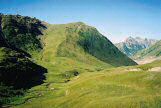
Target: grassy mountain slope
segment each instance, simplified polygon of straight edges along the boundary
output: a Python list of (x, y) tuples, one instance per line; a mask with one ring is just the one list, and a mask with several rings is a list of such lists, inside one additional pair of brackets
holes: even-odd
[[(123, 67), (119, 67), (117, 68), (104, 62), (100, 61), (96, 58), (92, 56), (83, 49), (83, 46), (79, 46), (80, 44), (77, 40), (79, 36), (78, 34), (74, 32), (71, 39), (67, 38), (68, 32), (65, 31), (66, 27), (73, 26), (73, 24), (65, 25), (48, 25), (48, 29), (46, 30), (42, 39), (44, 43), (44, 48), (39, 59), (36, 61), (48, 69), (48, 73), (46, 75), (46, 79), (44, 84), (31, 88), (21, 100), (23, 100), (26, 102), (22, 104), (16, 102), (12, 104), (14, 108), (34, 108), (32, 107), (42, 108), (46, 107), (51, 108), (90, 108), (94, 107), (103, 108), (105, 107), (116, 108), (120, 107), (125, 108), (138, 108), (142, 107), (153, 108), (159, 108), (161, 105), (160, 101), (161, 97), (161, 90), (160, 79), (161, 75), (160, 72), (153, 72), (148, 70), (151, 68), (160, 66), (161, 61), (157, 61), (151, 64), (143, 65), (139, 66)], [(84, 56), (77, 56), (82, 54)], [(136, 69), (137, 71), (133, 70)]]
[(158, 57), (161, 56), (161, 41), (156, 42), (153, 46), (152, 44), (152, 46), (137, 53), (132, 57), (136, 59), (141, 59), (152, 56), (154, 57)]
[[(46, 70), (40, 66), (37, 65), (31, 61), (23, 54), (7, 48), (3, 47), (1, 47), (0, 50), (0, 67), (1, 73), (0, 78), (0, 82), (4, 83), (5, 85), (14, 86), (16, 88), (24, 88), (29, 87), (35, 83), (41, 84), (44, 79), (43, 74)], [(28, 83), (29, 82), (31, 83)]]
[[(80, 48), (76, 48), (70, 47), (73, 49), (68, 49), (72, 52), (74, 52), (76, 50), (75, 54), (80, 56), (71, 56), (71, 54), (64, 51), (64, 54), (66, 54), (66, 56), (64, 56), (60, 54), (61, 46), (64, 41), (66, 41), (67, 32), (66, 31), (66, 27), (71, 25), (64, 24), (58, 25), (50, 25), (50, 24), (46, 26), (48, 28), (44, 33), (44, 37), (43, 35), (42, 40), (44, 45), (43, 49), (39, 55), (33, 55), (37, 57), (34, 58), (37, 58), (37, 62), (42, 65), (48, 69), (48, 73), (46, 75), (47, 79), (46, 81), (47, 83), (60, 82), (65, 82), (71, 78), (73, 77), (73, 72), (78, 72), (79, 74), (83, 72), (90, 71), (101, 70), (102, 68), (109, 67), (113, 67), (113, 66), (102, 61), (98, 59), (83, 51), (81, 53)], [(81, 54), (82, 53), (84, 54)]]
[(3, 47), (0, 47), (0, 103), (6, 104), (12, 102), (14, 99), (18, 99), (18, 97), (23, 95), (25, 90), (28, 88), (30, 88), (36, 85), (42, 84), (45, 79), (44, 73), (48, 72), (47, 71), (46, 69), (41, 66), (38, 65), (29, 60), (30, 59), (26, 57), (25, 54), (20, 53), (11, 49)]
[(0, 20), (1, 29), (4, 35), (4, 37), (8, 43), (12, 46), (22, 50), (29, 51), (38, 50), (42, 48), (42, 46), (40, 40), (38, 36), (41, 35), (42, 35), (42, 30), (46, 28), (45, 27), (38, 19), (34, 18), (26, 17), (18, 15), (2, 15), (4, 14), (0, 15)]
[[(28, 98), (25, 104), (23, 104), (13, 107), (16, 108), (34, 108), (32, 107), (40, 108), (44, 107), (53, 108), (91, 108), (95, 107), (99, 108), (103, 108), (107, 107), (112, 108), (148, 108), (160, 108), (161, 106), (161, 83), (160, 85), (161, 77), (161, 72), (150, 71), (150, 69), (156, 67), (160, 67), (161, 61), (157, 61), (152, 63), (144, 65), (127, 67), (113, 68), (108, 68), (98, 72), (99, 71), (89, 72), (83, 73), (78, 76), (77, 76), (67, 83), (62, 83), (62, 85), (56, 83), (54, 84), (50, 83), (49, 85), (45, 85), (45, 84), (41, 86), (33, 88), (32, 89), (25, 98)], [(37, 94), (42, 94), (40, 95)]]
[[(114, 66), (131, 65), (135, 65), (136, 63), (134, 62), (129, 58), (117, 49), (107, 38), (102, 35), (93, 27), (88, 26), (80, 22), (76, 23), (73, 23), (66, 25), (66, 30), (65, 28), (66, 36), (66, 40), (64, 40), (64, 42), (60, 44), (58, 51), (58, 55), (60, 56), (64, 56), (77, 58), (77, 60), (84, 60), (86, 56), (90, 54), (91, 55), (96, 58), (109, 64)], [(89, 60), (89, 57), (88, 58)]]
[[(33, 28), (28, 28), (31, 27), (38, 27), (35, 25), (33, 25), (38, 23), (36, 19), (35, 20), (27, 17), (23, 17), (18, 15), (17, 16), (11, 15), (0, 15), (0, 66), (0, 106), (1, 108), (1, 104), (8, 104), (13, 101), (17, 100), (20, 97), (24, 95), (26, 89), (30, 88), (36, 85), (42, 84), (44, 79), (45, 79), (44, 73), (48, 72), (47, 71), (46, 69), (41, 66), (38, 65), (32, 61), (31, 60), (30, 55), (25, 51), (31, 51), (35, 48), (39, 50), (39, 45), (40, 43), (38, 39), (34, 36), (39, 35), (35, 33), (39, 33), (37, 28), (33, 30)], [(37, 30), (36, 32), (34, 31)]]
[[(109, 69), (113, 67), (120, 66), (129, 65), (133, 65), (137, 64), (127, 57), (122, 53), (107, 39), (103, 36), (94, 28), (81, 23), (75, 23), (54, 25), (46, 24), (47, 29), (43, 30), (44, 26), (39, 26), (40, 22), (36, 19), (28, 18), (20, 16), (3, 16), (3, 23), (2, 30), (8, 43), (12, 46), (22, 50), (22, 51), (26, 51), (32, 55), (32, 58), (26, 57), (26, 55), (22, 56), (23, 52), (15, 51), (11, 49), (2, 50), (1, 55), (2, 53), (2, 59), (1, 64), (4, 69), (3, 65), (8, 63), (3, 63), (4, 61), (9, 62), (9, 68), (11, 67), (11, 71), (14, 75), (13, 80), (17, 79), (15, 72), (18, 72), (18, 75), (27, 75), (26, 79), (27, 78), (31, 78), (27, 76), (33, 76), (33, 81), (32, 79), (31, 82), (41, 78), (38, 73), (41, 73), (41, 70), (48, 71), (45, 74), (45, 78), (43, 84), (33, 87), (25, 92), (25, 96), (19, 96), (5, 103), (17, 107), (25, 102), (29, 105), (28, 102), (37, 106), (32, 107), (38, 107), (42, 104), (38, 104), (34, 99), (40, 100), (39, 103), (43, 100), (50, 101), (51, 97), (55, 103), (58, 98), (64, 96), (69, 83), (81, 75), (86, 75), (100, 72), (108, 68)], [(22, 33), (21, 31), (21, 27), (25, 29)], [(46, 105), (44, 102), (43, 107), (45, 107), (48, 103), (47, 101)], [(23, 86), (23, 82), (17, 81)], [(37, 73), (38, 76), (36, 78), (34, 77)], [(106, 50), (101, 52), (101, 49)], [(36, 30), (36, 33), (34, 32), (32, 30)], [(8, 25), (8, 21), (11, 22)], [(23, 23), (24, 20), (27, 23)], [(37, 30), (41, 31), (37, 33)], [(11, 61), (7, 60), (11, 58)], [(21, 79), (23, 77), (17, 77)], [(10, 69), (5, 69), (8, 71)], [(26, 84), (31, 84), (30, 82)], [(11, 33), (15, 33), (14, 35)], [(1, 89), (2, 91), (5, 89)], [(9, 29), (9, 31), (6, 30)]]

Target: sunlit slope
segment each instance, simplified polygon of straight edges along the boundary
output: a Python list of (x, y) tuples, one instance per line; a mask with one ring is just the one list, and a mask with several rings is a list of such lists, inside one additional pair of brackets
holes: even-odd
[(52, 85), (53, 89), (48, 89), (48, 92), (42, 91), (39, 93), (43, 94), (37, 98), (29, 99), (25, 104), (18, 106), (15, 107), (18, 108), (31, 108), (35, 107), (39, 108), (43, 107), (44, 108), (107, 108), (160, 108), (161, 106), (161, 71), (154, 71), (150, 70), (156, 67), (160, 67), (161, 61), (156, 61), (150, 64), (149, 64), (132, 67), (123, 67), (119, 68), (107, 69), (97, 72), (87, 72), (75, 77), (69, 82), (64, 85), (61, 89), (57, 89), (58, 85)]
[(98, 32), (96, 28), (89, 26), (88, 26), (81, 22), (76, 22), (78, 23), (71, 23), (66, 25), (66, 30), (65, 28), (66, 35), (66, 39), (60, 44), (57, 55), (59, 56), (66, 57), (74, 58), (80, 61), (83, 61), (87, 63), (92, 60), (94, 59), (90, 57), (90, 56), (94, 57), (102, 61), (114, 66), (132, 65), (136, 65), (136, 63), (121, 52), (111, 43), (108, 39)]
[[(13, 104), (15, 108), (107, 108), (140, 108), (144, 107), (151, 108), (160, 108), (161, 104), (161, 84), (160, 86), (161, 78), (161, 72), (155, 71), (150, 71), (151, 68), (156, 67), (160, 67), (161, 61), (157, 61), (151, 64), (136, 66), (124, 67), (120, 67), (116, 68), (97, 59), (86, 52), (74, 42), (71, 44), (70, 40), (67, 41), (66, 33), (65, 31), (66, 27), (64, 27), (64, 31), (61, 26), (66, 26), (64, 25), (50, 25), (44, 36), (42, 40), (44, 43), (44, 49), (42, 52), (42, 56), (38, 63), (42, 65), (49, 70), (47, 71), (45, 83), (39, 86), (34, 87), (27, 92), (25, 97), (20, 100), (24, 100), (24, 103), (19, 103)], [(51, 40), (53, 39), (57, 40), (55, 43)], [(76, 40), (73, 36), (71, 39)], [(83, 56), (77, 56), (79, 55), (85, 55)], [(61, 33), (63, 35), (58, 35)], [(61, 30), (58, 32), (56, 31)], [(68, 52), (71, 51), (72, 53)]]
[[(46, 74), (47, 78), (47, 81), (53, 82), (55, 81), (57, 82), (66, 80), (68, 79), (63, 79), (62, 74), (64, 75), (67, 72), (75, 70), (79, 73), (85, 72), (86, 70), (93, 71), (101, 70), (105, 68), (117, 66), (128, 65), (133, 65), (137, 64), (127, 57), (122, 53), (107, 39), (98, 32), (95, 28), (85, 25), (84, 23), (78, 22), (79, 23), (59, 24), (55, 25), (51, 24), (46, 24), (47, 30), (45, 30), (42, 37), (43, 48), (42, 52), (38, 54), (33, 58), (38, 58), (38, 63), (47, 68), (48, 69), (48, 73)], [(59, 77), (58, 79), (55, 77)]]
[[(39, 64), (47, 68), (48, 69), (48, 73), (46, 75), (46, 83), (61, 82), (66, 82), (68, 79), (69, 81), (72, 76), (73, 78), (73, 72), (78, 72), (79, 74), (83, 72), (90, 71), (95, 71), (100, 70), (107, 67), (113, 67), (113, 66), (102, 61), (94, 57), (89, 54), (84, 52), (82, 48), (79, 47), (75, 48), (71, 47), (71, 49), (68, 49), (68, 51), (75, 52), (76, 55), (80, 55), (78, 56), (70, 56), (70, 53), (63, 51), (63, 54), (65, 54), (68, 56), (62, 56), (59, 51), (61, 50), (61, 48), (67, 47), (69, 46), (65, 46), (61, 47), (61, 46), (67, 38), (68, 33), (66, 29), (74, 24), (64, 24), (54, 25), (46, 24), (47, 28), (48, 29), (44, 31), (44, 35), (42, 36), (43, 50), (38, 54), (33, 55), (33, 58), (35, 58)], [(73, 46), (72, 42), (71, 44), (70, 42), (71, 46)]]
[[(122, 53), (106, 38), (102, 35), (93, 27), (88, 26), (83, 23), (79, 22), (78, 23), (62, 24), (54, 25), (56, 24), (48, 24), (37, 19), (28, 17), (24, 17), (19, 15), (2, 15), (1, 18), (2, 31), (4, 35), (0, 40), (0, 41), (4, 39), (8, 41), (5, 42), (5, 47), (8, 46), (11, 48), (1, 48), (0, 55), (0, 68), (1, 68), (0, 72), (6, 76), (4, 78), (1, 73), (1, 80), (8, 81), (13, 79), (12, 83), (8, 83), (9, 86), (18, 83), (20, 91), (11, 91), (11, 96), (9, 91), (9, 89), (2, 85), (0, 89), (2, 94), (8, 93), (6, 100), (4, 95), (2, 100), (1, 96), (0, 104), (8, 107), (8, 105), (12, 107), (19, 107), (19, 105), (23, 107), (31, 106), (36, 107), (41, 107), (41, 104), (37, 103), (42, 101), (47, 103), (42, 103), (43, 108), (47, 106), (49, 100), (53, 103), (57, 102), (62, 96), (66, 100), (64, 96), (68, 95), (68, 90), (73, 81), (77, 78), (82, 76), (86, 76), (84, 81), (88, 81), (88, 76), (91, 77), (90, 75), (97, 75), (96, 73), (119, 66), (136, 65), (136, 63)], [(24, 85), (28, 89), (22, 90)], [(61, 107), (59, 103), (54, 105)], [(50, 105), (53, 106), (53, 104)], [(70, 106), (73, 107), (73, 105)]]
[[(61, 56), (61, 55), (59, 55), (59, 51), (61, 47), (61, 45), (64, 41), (66, 41), (68, 34), (67, 30), (66, 31), (67, 27), (70, 27), (70, 24), (68, 25), (68, 24), (60, 24), (60, 25), (48, 25), (48, 29), (45, 31), (44, 36), (42, 37), (42, 41), (44, 45), (44, 47), (42, 52), (42, 60), (46, 61), (46, 62), (55, 62), (55, 60), (58, 58), (61, 59), (62, 58), (63, 59), (63, 58), (69, 58), (69, 59), (72, 59), (73, 56), (70, 56), (70, 50), (71, 52), (74, 52), (75, 50), (78, 50), (75, 53), (79, 54), (80, 56), (86, 56), (84, 57), (86, 59), (86, 61), (81, 61), (88, 64), (88, 61), (92, 63), (98, 62), (99, 63), (99, 62), (103, 64), (106, 64), (95, 58), (96, 58), (91, 56), (91, 55), (88, 54), (88, 53), (84, 53), (82, 55), (78, 53), (80, 53), (80, 50), (79, 50), (81, 48), (77, 47), (77, 48), (73, 48), (73, 47), (72, 48), (68, 50), (69, 52), (65, 52), (65, 51), (63, 53), (66, 54), (67, 56)], [(71, 44), (71, 47), (73, 45), (74, 42), (69, 44)], [(78, 57), (73, 60), (75, 60), (80, 57)], [(63, 47), (67, 47), (67, 46), (63, 46)], [(79, 49), (77, 49), (77, 48), (79, 48)], [(86, 58), (87, 56), (88, 58)], [(71, 34), (72, 35), (72, 34)]]

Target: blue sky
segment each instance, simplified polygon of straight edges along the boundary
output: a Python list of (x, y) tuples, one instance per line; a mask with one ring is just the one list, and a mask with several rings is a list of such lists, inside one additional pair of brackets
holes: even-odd
[(0, 12), (6, 14), (17, 14), (34, 17), (50, 23), (57, 24), (65, 23), (82, 21), (89, 25), (94, 26), (103, 34), (107, 37), (113, 42), (117, 42), (121, 41), (130, 36), (135, 37), (137, 36), (149, 38), (161, 39), (161, 0), (0, 0)]

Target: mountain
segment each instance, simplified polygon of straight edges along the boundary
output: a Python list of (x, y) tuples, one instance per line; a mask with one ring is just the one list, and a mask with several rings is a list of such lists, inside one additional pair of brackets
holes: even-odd
[[(160, 106), (160, 96), (161, 92), (160, 77), (159, 77), (161, 73), (157, 70), (160, 65), (161, 61), (157, 61), (150, 64), (143, 65), (139, 65), (120, 51), (108, 39), (98, 32), (96, 28), (87, 25), (81, 22), (62, 24), (48, 24), (37, 19), (18, 15), (2, 15), (0, 36), (3, 43), (0, 47), (0, 107), (29, 108), (43, 108), (47, 107), (52, 108), (75, 108), (84, 107), (88, 108), (95, 107), (109, 107), (116, 108), (120, 107), (127, 108), (132, 107), (136, 108), (143, 107), (155, 108)], [(155, 70), (154, 72), (150, 70)]]
[[(45, 95), (41, 92), (49, 93), (47, 89), (51, 89), (53, 85), (59, 85), (55, 88), (61, 89), (58, 87), (63, 85), (60, 84), (65, 84), (80, 74), (92, 72), (98, 72), (107, 68), (112, 68), (120, 66), (126, 66), (137, 65), (137, 63), (135, 62), (120, 51), (108, 39), (98, 32), (96, 28), (87, 25), (81, 22), (65, 24), (51, 24), (45, 23), (35, 18), (31, 18), (26, 16), (14, 15), (0, 15), (1, 20), (0, 39), (3, 42), (0, 47), (0, 82), (3, 84), (0, 84), (0, 104), (7, 105), (14, 105), (21, 104), (25, 102), (30, 98), (37, 96)], [(23, 98), (24, 94), (28, 96), (28, 97)], [(33, 89), (39, 89), (37, 90), (32, 90)]]
[(116, 45), (120, 50), (121, 51), (126, 54), (126, 55), (130, 57), (131, 56), (132, 56), (139, 51), (143, 49), (147, 48), (152, 45), (156, 42), (157, 42), (157, 40), (151, 39), (149, 39), (145, 38), (145, 39), (138, 37), (132, 38), (134, 37), (129, 37), (123, 42), (117, 43)]
[(142, 59), (150, 57), (155, 57), (156, 58), (161, 56), (161, 40), (157, 42), (148, 48), (145, 49), (140, 51), (141, 52), (136, 53), (133, 57), (135, 59)]
[[(36, 47), (37, 41), (33, 34), (35, 33), (31, 31), (28, 31), (29, 29), (25, 31), (25, 28), (29, 28), (26, 26), (27, 24), (25, 17), (20, 16), (6, 15), (0, 15), (0, 65), (0, 108), (2, 103), (3, 104), (10, 102), (15, 98), (18, 96), (22, 96), (23, 95), (25, 90), (32, 87), (36, 85), (42, 84), (44, 79), (45, 79), (44, 73), (48, 72), (45, 68), (33, 62), (30, 55), (25, 49), (31, 49), (31, 45), (32, 47)], [(24, 21), (24, 24), (20, 23), (17, 22), (21, 20)]]
[(95, 57), (100, 60), (114, 66), (130, 65), (134, 65), (135, 63), (129, 58), (117, 49), (108, 39), (98, 32), (96, 28), (92, 27), (80, 22), (76, 23), (72, 23), (64, 25), (63, 30), (66, 34), (66, 39), (62, 42), (58, 48), (58, 53), (56, 53), (60, 56), (63, 56), (77, 58), (77, 60), (81, 61), (82, 60), (86, 57), (87, 54), (91, 56)]
[[(81, 56), (84, 56), (89, 55), (94, 57), (109, 64), (116, 66), (127, 65), (134, 65), (135, 63), (129, 58), (123, 54), (106, 38), (101, 34), (93, 27), (88, 26), (81, 22), (77, 22), (79, 23), (73, 23), (61, 25), (49, 25), (56, 30), (54, 31), (59, 33), (58, 35), (64, 34), (64, 37), (61, 38), (65, 41), (62, 41), (60, 44), (57, 50), (58, 50), (58, 55), (63, 56), (69, 56), (76, 57), (81, 60), (82, 60)], [(18, 15), (1, 15), (1, 25), (2, 31), (5, 37), (4, 36), (5, 39), (10, 45), (11, 46), (29, 53), (37, 51), (41, 51), (43, 48), (44, 41), (40, 39), (42, 35), (42, 37), (46, 38), (45, 37), (42, 33), (43, 30), (45, 30), (47, 25), (43, 25), (41, 21), (35, 18), (25, 17)], [(47, 44), (49, 44), (50, 40)], [(56, 40), (51, 40), (54, 41)]]
[(30, 51), (42, 49), (42, 46), (40, 40), (38, 36), (42, 35), (42, 30), (46, 28), (45, 27), (41, 22), (41, 21), (35, 18), (31, 18), (26, 16), (14, 15), (5, 15), (1, 14), (0, 16), (1, 22), (1, 29), (3, 33), (3, 35), (5, 39), (10, 45), (12, 47), (14, 47), (23, 50)]

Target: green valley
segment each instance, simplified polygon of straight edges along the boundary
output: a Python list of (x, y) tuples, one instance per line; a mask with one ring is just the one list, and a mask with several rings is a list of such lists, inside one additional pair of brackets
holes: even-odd
[(99, 33), (97, 29), (80, 22), (64, 24), (50, 24), (41, 21), (35, 18), (26, 17), (18, 15), (2, 15), (1, 20), (1, 27), (0, 32), (2, 32), (0, 36), (0, 42), (2, 39), (4, 43), (0, 47), (0, 76), (2, 84), (0, 86), (0, 103), (2, 107), (23, 108), (119, 108), (157, 108), (161, 107), (161, 71), (152, 68), (160, 67), (161, 62), (159, 60), (149, 64), (139, 65), (120, 51), (118, 49), (114, 44), (100, 33)]

